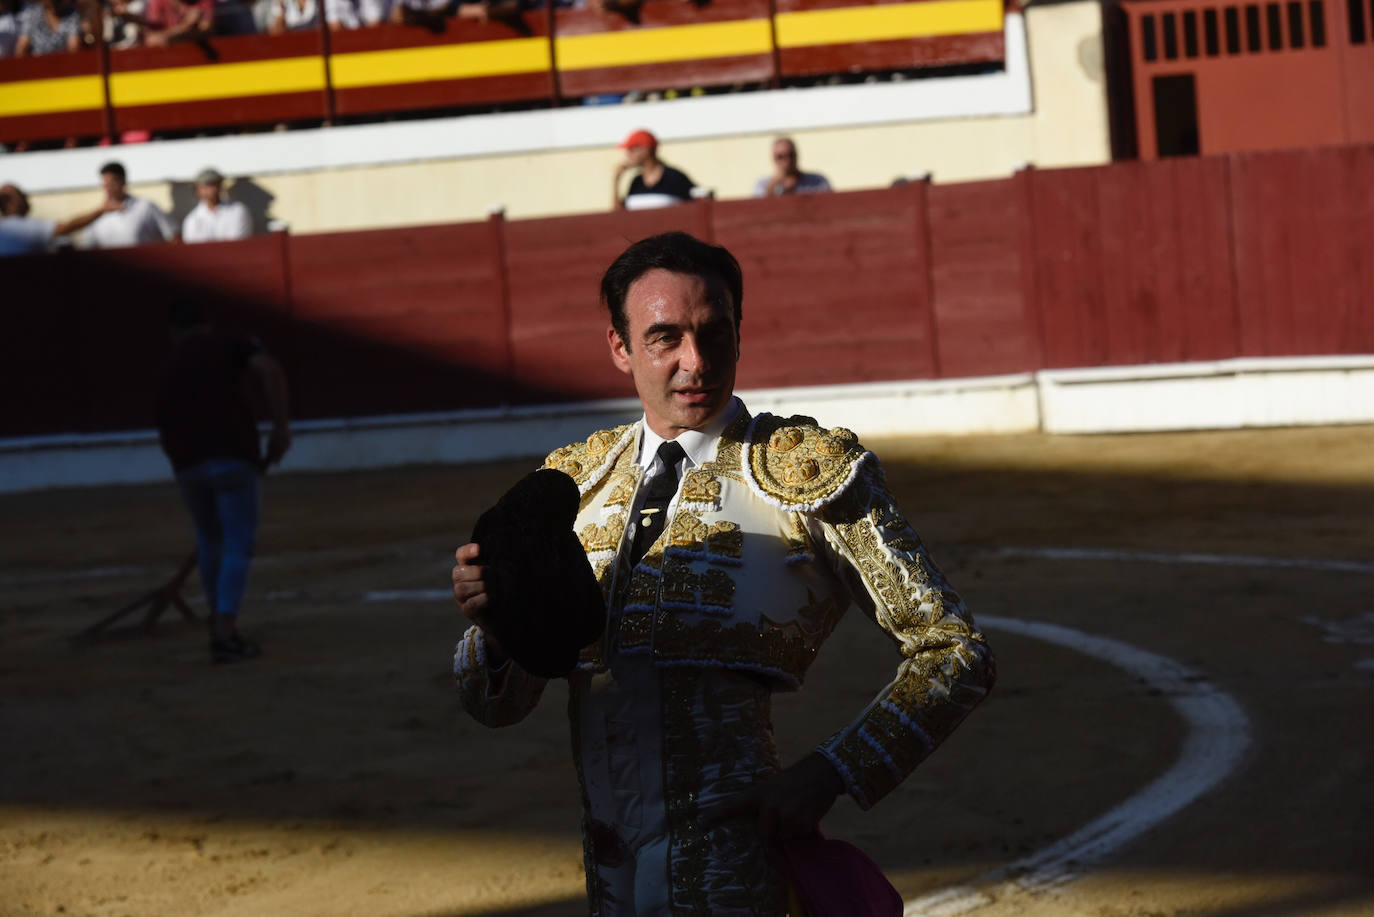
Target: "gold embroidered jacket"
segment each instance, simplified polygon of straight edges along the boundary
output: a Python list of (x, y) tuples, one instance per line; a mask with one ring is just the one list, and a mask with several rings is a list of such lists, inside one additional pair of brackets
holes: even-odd
[[(619, 596), (619, 615), (612, 615), (604, 639), (584, 649), (579, 667), (599, 670), (610, 652), (647, 655), (662, 665), (718, 666), (762, 675), (784, 690), (799, 688), (820, 646), (852, 599), (896, 641), (902, 657), (894, 678), (851, 724), (818, 748), (837, 768), (858, 805), (869, 807), (899, 783), (985, 696), (995, 677), (992, 655), (958, 596), (930, 560), (920, 540), (888, 494), (880, 464), (847, 429), (823, 429), (808, 417), (751, 416), (743, 410), (722, 434), (715, 459), (686, 473), (671, 521), (634, 570), (619, 573), (617, 561), (641, 471), (635, 459), (639, 424), (604, 431), (550, 454), (544, 466), (563, 470), (576, 480), (583, 496), (576, 528), (607, 597)], [(520, 719), (537, 701), (544, 682), (516, 669), (499, 695), (490, 695), (479, 633), (474, 628), (459, 645), (455, 668), (467, 708), (481, 721), (500, 726)]]

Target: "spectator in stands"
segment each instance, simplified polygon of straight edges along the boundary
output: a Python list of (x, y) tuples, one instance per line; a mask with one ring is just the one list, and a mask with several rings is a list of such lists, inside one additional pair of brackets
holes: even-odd
[(250, 237), (252, 230), (251, 217), (246, 206), (240, 202), (224, 199), (223, 194), (224, 177), (214, 168), (205, 168), (196, 176), (196, 192), (200, 202), (185, 218), (182, 228), (182, 239), (189, 243), (238, 240)]
[(108, 11), (104, 19), (104, 35), (106, 43), (111, 47), (117, 49), (133, 47), (143, 43), (143, 15), (146, 9), (146, 0), (110, 0)]
[(15, 185), (7, 184), (0, 187), (0, 256), (44, 253), (49, 250), (56, 237), (68, 235), (88, 226), (113, 208), (108, 200), (98, 209), (62, 222), (29, 217), (30, 204), (25, 193)]
[(790, 138), (782, 137), (775, 140), (772, 146), (773, 174), (758, 179), (753, 192), (754, 198), (788, 194), (827, 192), (832, 190), (829, 181), (822, 174), (804, 172), (799, 169), (796, 145)]
[(416, 25), (436, 31), (442, 31), (444, 27), (444, 20), (453, 14), (457, 0), (399, 0), (392, 7), (389, 20), (394, 23)]
[(326, 0), (325, 6), (327, 22), (331, 30), (348, 29), (355, 29), (372, 26), (388, 21), (392, 10), (391, 0)]
[(19, 13), (19, 35), (15, 48), (15, 56), (43, 55), (64, 51), (76, 51), (79, 47), (80, 17), (75, 4), (72, 0), (43, 0), (25, 6)]
[(15, 56), (16, 48), (20, 33), (19, 0), (0, 0), (0, 59)]
[(317, 28), (319, 12), (317, 0), (273, 0), (272, 16), (268, 31), (272, 34), (281, 34), (287, 31)]
[(175, 227), (168, 216), (155, 205), (144, 199), (126, 194), (126, 171), (119, 162), (110, 162), (101, 168), (101, 179), (108, 203), (115, 205), (86, 231), (87, 246), (94, 248), (116, 248), (175, 240), (177, 236)]
[(144, 39), (146, 44), (152, 46), (163, 46), (180, 41), (193, 41), (207, 37), (212, 33), (214, 26), (215, 5), (214, 0), (147, 0), (146, 12), (143, 17)]
[[(616, 168), (613, 181), (613, 207), (617, 209), (644, 209), (674, 205), (691, 199), (694, 182), (685, 173), (662, 162), (657, 156), (657, 139), (651, 132), (641, 129), (631, 133), (619, 146), (625, 153), (625, 158)], [(638, 173), (632, 178), (627, 195), (622, 199), (619, 190), (624, 173), (637, 169)]]

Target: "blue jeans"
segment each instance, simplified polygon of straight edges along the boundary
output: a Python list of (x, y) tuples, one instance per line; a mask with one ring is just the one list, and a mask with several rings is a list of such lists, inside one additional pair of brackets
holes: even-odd
[(258, 468), (250, 462), (232, 458), (215, 458), (180, 471), (176, 476), (181, 495), (192, 517), (197, 537), (198, 563), (207, 602), (213, 613), (236, 616), (239, 611), (254, 550), (260, 503)]

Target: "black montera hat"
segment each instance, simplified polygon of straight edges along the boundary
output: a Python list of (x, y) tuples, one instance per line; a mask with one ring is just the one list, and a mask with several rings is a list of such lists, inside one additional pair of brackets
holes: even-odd
[(484, 624), (515, 661), (529, 673), (548, 678), (565, 676), (575, 666), (579, 651), (603, 633), (607, 613), (602, 591), (573, 528), (581, 499), (574, 479), (557, 470), (541, 469), (523, 478), (478, 519), (471, 538), (481, 551), (476, 563), (483, 565), (488, 604)]

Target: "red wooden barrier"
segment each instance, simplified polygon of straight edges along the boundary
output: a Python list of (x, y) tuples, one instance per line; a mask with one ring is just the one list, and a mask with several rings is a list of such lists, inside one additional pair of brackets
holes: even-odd
[(289, 250), (295, 344), (292, 360), (295, 369), (298, 412), (313, 417), (443, 410), (495, 404), (503, 401), (508, 377), (504, 345), (506, 334), (495, 248), (485, 223), (311, 235), (290, 237)]
[(740, 364), (739, 384), (747, 388), (933, 377), (937, 375), (928, 280), (928, 260), (924, 226), (924, 185), (911, 185), (898, 189), (826, 195), (807, 195), (718, 203), (714, 221), (716, 241), (730, 249), (740, 261), (745, 277), (742, 347), (747, 357)]
[(1018, 181), (1006, 180), (930, 186), (928, 193), (933, 295), (942, 375), (955, 378), (1023, 372), (1037, 367), (1035, 315), (1029, 314), (1022, 293), (1021, 241), (1024, 212)]
[(1242, 155), (1232, 158), (1231, 176), (1237, 300), (1241, 307), (1239, 352), (1244, 355), (1374, 353), (1374, 272), (1368, 244), (1374, 234), (1374, 199), (1367, 189), (1374, 187), (1374, 148), (1361, 147), (1317, 152)]
[(1226, 191), (1226, 159), (1190, 159), (1151, 164), (1131, 163), (1092, 169), (1029, 172), (1028, 177), (1035, 232), (1032, 244), (1035, 265), (1034, 306), (1039, 317), (1046, 367), (1088, 366), (1212, 359), (1235, 355), (1235, 322)]
[(227, 324), (259, 333), (289, 366), (297, 417), (328, 417), (417, 412), (633, 395), (632, 384), (609, 364), (598, 284), (605, 266), (634, 239), (680, 228), (730, 247), (746, 272), (740, 386), (764, 387), (997, 374), (1041, 368), (1206, 360), (1243, 356), (1374, 353), (1374, 262), (1366, 252), (1374, 227), (1374, 146), (1024, 173), (1001, 181), (717, 203), (710, 200), (659, 210), (302, 236), (5, 259), (6, 295), (40, 307), (13, 311), (0, 354), (18, 384), (0, 423), (3, 436), (148, 427), (152, 392), (165, 344), (164, 307), (177, 295), (203, 299)]

